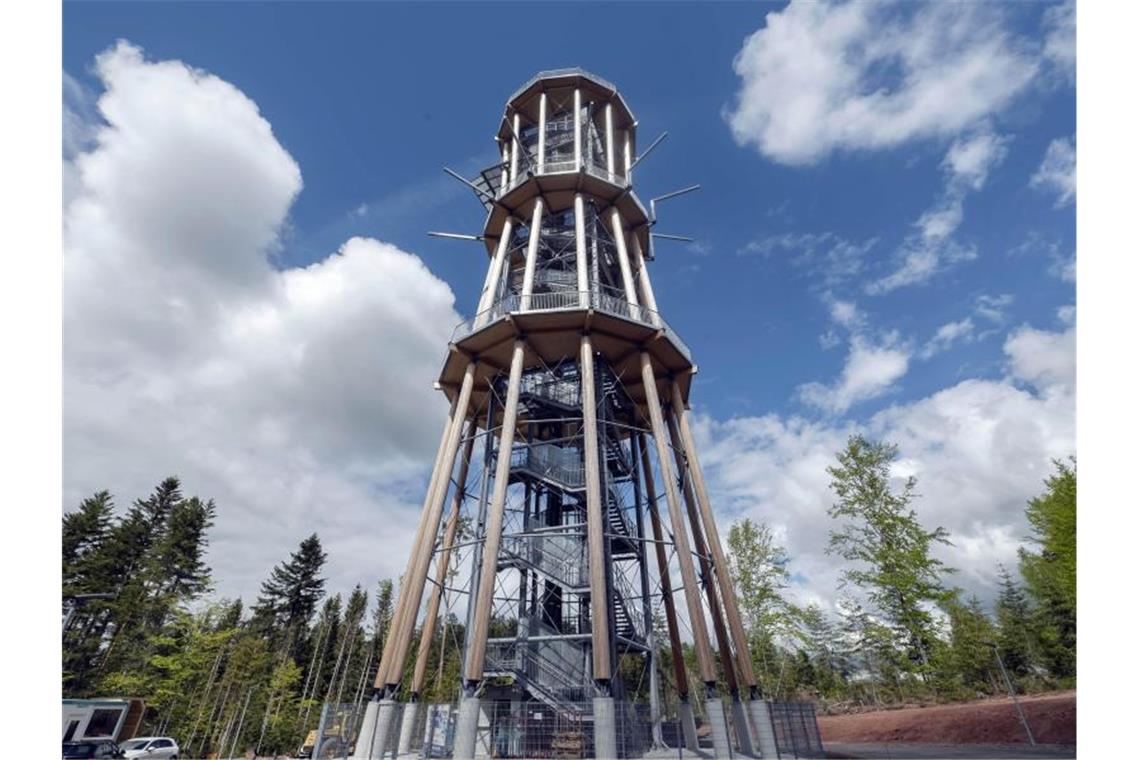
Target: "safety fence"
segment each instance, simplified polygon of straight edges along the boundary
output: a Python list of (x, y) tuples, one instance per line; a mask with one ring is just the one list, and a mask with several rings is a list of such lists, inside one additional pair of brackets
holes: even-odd
[[(481, 699), (475, 746), (476, 758), (595, 758), (593, 700), (560, 703), (556, 707), (537, 700)], [(376, 754), (371, 758), (452, 758), (458, 714), (458, 702), (420, 705), (398, 704), (391, 723), (396, 729), (390, 732), (383, 755)], [(614, 717), (618, 756), (622, 758), (683, 757), (684, 732), (677, 715), (661, 717), (655, 722), (647, 703), (614, 700)], [(814, 703), (806, 702), (770, 702), (771, 716), (780, 758), (826, 758), (817, 722)], [(353, 756), (365, 706), (325, 704), (315, 741), (305, 743), (306, 757), (345, 760)], [(711, 733), (701, 717), (696, 718), (696, 728), (700, 749), (707, 754), (713, 750)], [(727, 735), (735, 737), (732, 712), (726, 703)], [(741, 756), (733, 738), (732, 756)], [(401, 753), (400, 736), (404, 734), (406, 745)], [(403, 726), (404, 720), (412, 720), (411, 726)]]

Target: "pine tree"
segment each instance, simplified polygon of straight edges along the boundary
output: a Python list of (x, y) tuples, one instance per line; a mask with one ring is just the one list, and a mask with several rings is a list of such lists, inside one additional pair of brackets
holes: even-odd
[(1075, 459), (1071, 465), (1055, 460), (1056, 473), (1046, 480), (1046, 492), (1030, 501), (1025, 512), (1032, 532), (1031, 540), (1036, 546), (1035, 550), (1020, 549), (1020, 569), (1030, 595), (1036, 603), (1042, 654), (1051, 673), (1062, 680), (1076, 678), (1076, 528), (1077, 492)]
[(106, 591), (97, 587), (99, 580), (92, 565), (92, 558), (107, 539), (112, 529), (114, 504), (111, 494), (105, 490), (96, 493), (82, 502), (77, 510), (64, 515), (62, 527), (62, 564), (63, 592), (65, 596), (82, 593), (100, 593)]
[(843, 582), (861, 588), (890, 625), (906, 651), (909, 671), (922, 673), (928, 671), (935, 641), (932, 618), (928, 607), (947, 599), (941, 576), (953, 571), (930, 554), (935, 543), (949, 544), (947, 531), (940, 527), (926, 532), (910, 505), (915, 497), (916, 478), (907, 478), (900, 494), (890, 488), (890, 466), (897, 457), (897, 446), (868, 440), (859, 434), (850, 438), (845, 449), (837, 454), (838, 466), (829, 467), (831, 487), (839, 499), (828, 512), (832, 518), (844, 521), (839, 530), (831, 530), (828, 551), (858, 565), (844, 569)]
[(940, 664), (945, 687), (950, 684), (952, 695), (965, 699), (974, 698), (991, 690), (995, 663), (993, 650), (990, 644), (994, 643), (995, 627), (986, 614), (980, 600), (975, 596), (963, 603), (960, 598), (960, 591), (956, 591), (954, 595), (943, 603), (950, 625), (950, 642), (941, 653)]

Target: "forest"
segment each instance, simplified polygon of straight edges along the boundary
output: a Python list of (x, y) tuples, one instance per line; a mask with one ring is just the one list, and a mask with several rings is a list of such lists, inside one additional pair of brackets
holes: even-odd
[[(253, 603), (213, 597), (213, 578), (205, 558), (218, 505), (184, 493), (180, 481), (172, 476), (121, 512), (108, 491), (95, 493), (62, 517), (62, 590), (65, 619), (62, 647), (63, 697), (132, 696), (147, 701), (142, 734), (175, 736), (188, 757), (231, 748), (254, 749), (260, 754), (294, 753), (317, 723), (324, 703), (358, 703), (371, 697), (371, 683), (397, 593), (392, 580), (329, 595), (323, 573), (327, 556), (316, 533), (301, 539), (295, 551), (269, 570)], [(899, 486), (890, 469), (899, 453), (894, 445), (857, 436), (851, 437), (828, 470), (833, 498), (825, 541), (841, 577), (834, 609), (795, 603), (791, 561), (767, 523), (744, 519), (729, 526), (726, 548), (756, 671), (767, 699), (816, 701), (823, 710), (898, 703), (959, 701), (1006, 690), (998, 657), (1019, 693), (1076, 687), (1076, 462), (1057, 461), (1038, 495), (1027, 494), (1024, 538), (1016, 568), (995, 567), (1000, 583), (989, 606), (953, 584), (954, 570), (936, 558), (936, 548), (954, 541), (946, 529), (922, 525), (914, 508), (917, 482), (912, 476)], [(424, 701), (452, 702), (458, 685), (464, 623), (451, 614), (434, 630)], [(658, 666), (667, 712), (677, 704), (668, 638), (659, 619)], [(697, 682), (695, 654), (684, 646), (691, 682)]]

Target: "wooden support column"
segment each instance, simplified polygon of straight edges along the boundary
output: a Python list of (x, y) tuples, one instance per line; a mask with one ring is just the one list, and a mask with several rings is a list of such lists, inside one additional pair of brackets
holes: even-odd
[(431, 556), (441, 521), (443, 504), (450, 486), (450, 478), (471, 398), (477, 361), (467, 365), (457, 400), (456, 410), (434, 487), (430, 491), (424, 508), (427, 513), (424, 531), (420, 538), (420, 543), (412, 548), (415, 560), (410, 575), (405, 576), (401, 597), (405, 597), (398, 629), (394, 631), (397, 636), (388, 665), (386, 686), (397, 687), (402, 676), (404, 662), (419, 609)]
[(687, 533), (678, 498), (660, 400), (648, 351), (642, 350), (640, 356), (642, 376), (651, 427), (657, 450), (659, 467), (668, 505), (675, 544), (698, 662), (701, 679), (707, 685), (716, 683), (716, 677), (709, 646), (709, 638), (703, 610), (698, 594), (698, 583)]
[(639, 433), (636, 437), (642, 463), (642, 468), (645, 478), (648, 511), (653, 532), (656, 557), (659, 572), (674, 674), (680, 697), (687, 699), (689, 694), (689, 687), (676, 615), (672, 586), (660, 517), (657, 508), (657, 494), (644, 435)]
[[(421, 510), (416, 532), (408, 558), (403, 578), (410, 578), (416, 558), (414, 549), (421, 544), (423, 534), (428, 517), (427, 505), (435, 488), (450, 432), (454, 424), (459, 400), (457, 395), (450, 408), (448, 419), (444, 426), (428, 485), (424, 506)], [(392, 648), (395, 642), (394, 627), (390, 625), (385, 640), (380, 663), (374, 683), (374, 688), (379, 689), (385, 685), (384, 680)], [(393, 624), (401, 615), (407, 596), (401, 587), (397, 597), (392, 619)]]
[(604, 542), (605, 522), (603, 515), (604, 503), (599, 460), (596, 389), (594, 370), (594, 357), (590, 335), (583, 333), (580, 344), (581, 396), (582, 400), (587, 524), (588, 562), (591, 596), (591, 619), (593, 674), (595, 681), (609, 681), (611, 677), (609, 622)]
[(626, 299), (633, 307), (635, 312), (640, 310), (636, 309), (640, 302), (633, 281), (631, 265), (626, 245), (625, 232), (620, 212), (614, 207), (611, 214), (611, 230), (617, 250), (618, 258)]
[(478, 320), (485, 321), (485, 312), (493, 306), (497, 289), (513, 229), (512, 219), (508, 217), (504, 224), (495, 254), (491, 261), (477, 308), (476, 314)]
[(637, 271), (637, 277), (643, 304), (651, 311), (650, 315), (651, 323), (655, 325), (659, 324), (660, 319), (657, 312), (658, 308), (640, 242), (636, 232), (629, 233), (630, 247), (632, 254), (632, 262)]
[(614, 139), (613, 116), (613, 109), (611, 103), (607, 103), (605, 107), (605, 131), (607, 171), (609, 175), (609, 179), (613, 182), (616, 168), (616, 159)]
[(507, 394), (503, 410), (492, 497), (487, 516), (479, 584), (475, 604), (465, 677), (468, 684), (476, 683), (482, 679), (492, 598), (496, 577), (504, 510), (517, 417), (519, 391), (525, 351), (525, 340), (521, 337), (515, 340), (510, 368)]
[(717, 587), (702, 530), (691, 479), (687, 472), (687, 465), (674, 414), (668, 416), (668, 424), (673, 451), (693, 538), (693, 546), (698, 558), (701, 577), (713, 623), (719, 656), (726, 683), (731, 694), (735, 695), (739, 692), (733, 659), (733, 651), (725, 625), (717, 592)]
[(535, 202), (529, 233), (527, 255), (525, 265), (520, 307), (521, 312), (531, 309), (531, 296), (533, 289), (538, 247), (541, 235), (541, 227), (544, 210), (544, 201), (540, 196)]
[(582, 193), (576, 193), (574, 198), (576, 259), (577, 279), (577, 287), (579, 295), (579, 308), (589, 308), (589, 285), (587, 255), (585, 225), (585, 202)]
[(522, 147), (519, 142), (518, 137), (520, 134), (520, 114), (514, 114), (512, 122), (513, 130), (511, 137), (510, 176), (510, 182), (512, 186), (516, 183), (518, 174), (519, 160), (520, 151)]
[(539, 111), (537, 155), (537, 173), (543, 173), (545, 164), (546, 127), (547, 121), (547, 95), (545, 91), (540, 94)]
[(581, 90), (576, 88), (574, 92), (574, 148), (575, 170), (579, 171), (583, 168), (582, 151), (582, 113)]
[(459, 476), (439, 555), (436, 574), (436, 582), (432, 592), (419, 644), (411, 689), (412, 697), (418, 697), (422, 692), (428, 658), (437, 620), (443, 588), (446, 584), (452, 550), (458, 525), (461, 508), (464, 498), (464, 485), (467, 480), (477, 428), (476, 421), (473, 417), (468, 424)]
[(700, 509), (700, 514), (708, 540), (719, 586), (725, 602), (725, 612), (736, 649), (741, 677), (748, 686), (751, 692), (755, 693), (757, 682), (753, 669), (748, 641), (742, 622), (733, 586), (713, 515), (687, 415), (678, 385), (673, 382), (671, 390), (672, 403), (679, 425), (682, 440), (689, 464)]

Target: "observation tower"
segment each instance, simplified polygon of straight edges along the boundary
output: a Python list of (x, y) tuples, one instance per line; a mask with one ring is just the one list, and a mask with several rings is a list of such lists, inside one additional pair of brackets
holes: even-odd
[[(687, 406), (695, 367), (688, 347), (660, 314), (648, 267), (658, 235), (653, 233), (656, 203), (695, 187), (654, 198), (647, 209), (632, 186), (638, 156), (637, 121), (614, 85), (579, 68), (540, 72), (510, 97), (496, 135), (498, 161), (472, 179), (461, 177), (487, 211), (482, 235), (437, 234), (483, 242), (489, 263), (475, 314), (455, 329), (438, 382), (451, 404), (354, 757), (363, 759), (422, 751), (427, 710), (422, 699), (432, 647), (457, 646), (462, 665), (447, 733), (452, 757), (576, 755), (605, 758), (638, 756), (662, 741), (658, 652), (667, 647), (684, 743), (696, 749), (692, 696), (701, 694), (717, 757), (739, 754), (777, 757), (769, 706), (761, 697), (691, 430)], [(692, 641), (700, 681), (691, 683), (683, 663), (682, 638)], [(454, 643), (438, 630), (450, 621)], [(654, 628), (663, 619), (668, 645)]]

